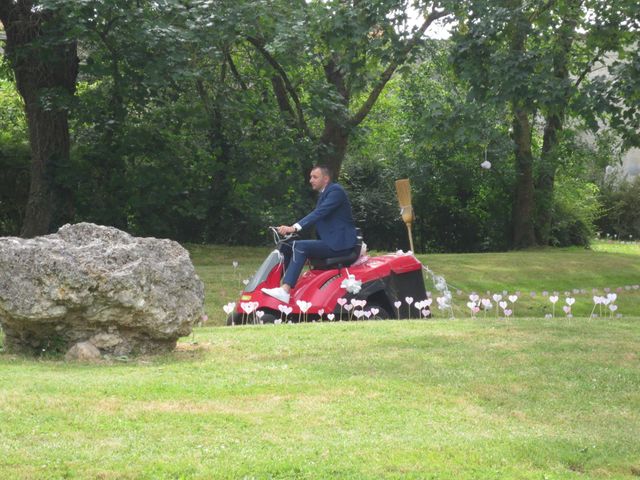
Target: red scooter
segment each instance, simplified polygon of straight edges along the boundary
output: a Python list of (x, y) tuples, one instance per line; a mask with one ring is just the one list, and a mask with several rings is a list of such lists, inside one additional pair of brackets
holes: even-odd
[(412, 309), (416, 302), (423, 302), (427, 297), (424, 284), (422, 264), (412, 253), (392, 253), (374, 257), (361, 256), (362, 236), (358, 230), (358, 241), (352, 252), (346, 256), (322, 259), (309, 259), (310, 269), (303, 273), (291, 293), (289, 305), (284, 305), (278, 300), (263, 293), (260, 289), (279, 287), (284, 273), (283, 256), (278, 249), (285, 243), (290, 243), (298, 238), (297, 233), (281, 237), (275, 228), (270, 226), (277, 247), (267, 257), (246, 286), (239, 300), (227, 319), (227, 325), (238, 325), (246, 323), (271, 323), (283, 321), (354, 320), (408, 318), (422, 316), (430, 316)]

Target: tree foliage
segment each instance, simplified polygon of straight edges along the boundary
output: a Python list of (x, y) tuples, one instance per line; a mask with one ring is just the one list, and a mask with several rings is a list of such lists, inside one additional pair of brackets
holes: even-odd
[[(19, 50), (8, 50), (5, 76), (12, 82), (19, 60), (42, 61), (45, 48), (76, 44), (80, 64), (73, 95), (40, 88), (31, 104), (48, 112), (64, 112), (69, 123), (69, 153), (53, 162), (47, 182), (72, 206), (67, 212), (74, 219), (113, 225), (135, 233), (199, 242), (259, 243), (268, 224), (291, 223), (312, 207), (315, 201), (306, 185), (307, 172), (315, 161), (330, 164), (350, 191), (358, 224), (371, 248), (406, 247), (406, 233), (398, 215), (393, 180), (411, 177), (416, 215), (415, 232), (417, 247), (434, 251), (496, 250), (536, 243), (563, 244), (588, 240), (596, 212), (579, 199), (595, 198), (594, 184), (603, 185), (594, 173), (613, 161), (612, 153), (600, 153), (576, 140), (575, 130), (613, 127), (628, 146), (637, 141), (638, 69), (636, 4), (628, 0), (605, 3), (597, 0), (418, 2), (399, 0), (328, 1), (128, 0), (41, 0), (37, 3), (1, 1), (3, 6), (28, 3), (55, 16), (56, 26)], [(12, 234), (25, 215), (24, 172), (6, 159), (16, 151), (24, 168), (25, 135), (14, 91), (5, 89), (0, 101), (11, 108), (0, 115), (14, 123), (0, 134), (0, 159), (9, 168), (1, 179), (18, 187), (3, 191), (0, 229)], [(449, 42), (425, 39), (437, 19), (457, 22)], [(50, 217), (49, 229), (64, 218), (57, 213)], [(484, 160), (491, 162), (490, 170), (479, 167)], [(586, 208), (569, 209), (573, 201)]]

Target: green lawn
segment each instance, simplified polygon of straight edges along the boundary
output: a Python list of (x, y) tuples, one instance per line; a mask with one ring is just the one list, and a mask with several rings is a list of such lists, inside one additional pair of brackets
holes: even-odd
[(78, 365), (52, 360), (33, 361), (0, 354), (0, 471), (3, 479), (139, 479), (279, 478), (284, 479), (347, 478), (533, 479), (636, 478), (640, 473), (640, 319), (607, 320), (478, 320), (335, 323), (198, 329), (195, 344), (183, 343), (174, 355), (139, 360), (126, 364)]
[[(621, 318), (523, 318), (524, 312), (511, 319), (438, 318), (431, 320), (199, 328), (170, 355), (94, 365), (70, 364), (55, 358), (29, 359), (0, 352), (0, 479), (208, 479), (215, 478), (298, 479), (335, 478), (360, 479), (631, 479), (640, 477), (640, 292), (632, 290), (620, 293)], [(463, 304), (467, 291), (521, 290), (523, 307), (544, 309), (541, 298), (523, 300), (528, 291), (615, 287), (637, 284), (640, 252), (611, 253), (607, 245), (595, 245), (593, 250), (573, 249), (478, 255), (428, 255), (421, 258), (463, 292), (458, 301)], [(233, 298), (264, 255), (266, 249), (190, 247), (198, 270), (205, 282), (212, 324), (223, 322), (222, 304)]]

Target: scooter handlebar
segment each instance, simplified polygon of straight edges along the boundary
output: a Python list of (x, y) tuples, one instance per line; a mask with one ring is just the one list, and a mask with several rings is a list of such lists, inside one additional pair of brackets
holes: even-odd
[(287, 242), (289, 240), (293, 238), (297, 238), (298, 234), (297, 233), (293, 233), (282, 236), (278, 233), (277, 227), (272, 226), (268, 226), (269, 230), (271, 230), (274, 239), (274, 243), (277, 245), (281, 243)]

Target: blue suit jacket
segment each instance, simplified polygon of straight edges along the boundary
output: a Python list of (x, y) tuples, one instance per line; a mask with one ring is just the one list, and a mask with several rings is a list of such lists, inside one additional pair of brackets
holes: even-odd
[(315, 224), (317, 236), (326, 243), (331, 249), (336, 251), (349, 249), (355, 246), (357, 242), (357, 235), (350, 202), (345, 191), (339, 184), (333, 183), (329, 183), (320, 195), (315, 209), (306, 216), (297, 222), (303, 229)]

